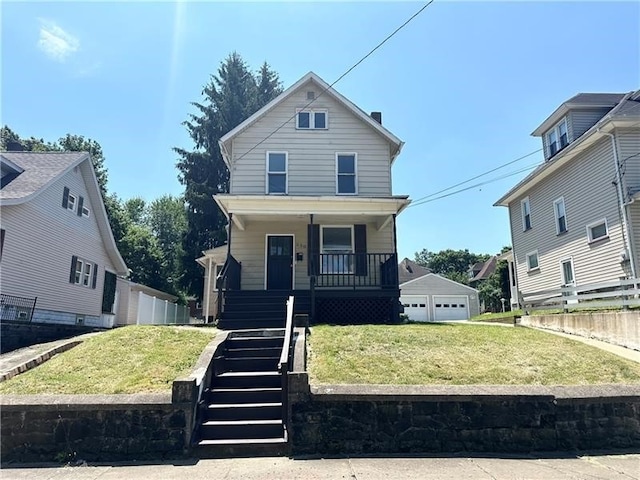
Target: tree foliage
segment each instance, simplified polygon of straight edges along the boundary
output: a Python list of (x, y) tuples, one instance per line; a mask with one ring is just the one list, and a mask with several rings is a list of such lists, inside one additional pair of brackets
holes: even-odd
[(184, 287), (193, 294), (201, 296), (203, 284), (202, 273), (194, 260), (201, 255), (203, 250), (224, 244), (227, 238), (226, 229), (227, 220), (212, 198), (215, 194), (229, 192), (229, 173), (219, 150), (218, 141), (221, 137), (282, 92), (278, 76), (265, 62), (255, 76), (238, 53), (232, 52), (221, 64), (216, 75), (212, 75), (202, 92), (204, 100), (191, 103), (198, 113), (189, 115), (184, 124), (194, 144), (193, 150), (174, 148), (179, 157), (177, 164), (179, 181), (185, 186), (184, 200), (187, 206), (187, 228), (183, 242)]
[(459, 283), (468, 284), (469, 280), (468, 272), (470, 267), (474, 264), (481, 261), (486, 261), (490, 256), (486, 254), (478, 254), (470, 253), (468, 249), (462, 250), (456, 250), (448, 249), (437, 252), (431, 252), (424, 248), (422, 251), (415, 253), (415, 259), (416, 263), (428, 268), (433, 272), (444, 276)]

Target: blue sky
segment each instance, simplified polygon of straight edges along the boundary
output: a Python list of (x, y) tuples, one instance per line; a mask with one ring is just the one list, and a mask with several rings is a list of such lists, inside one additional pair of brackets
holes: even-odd
[[(369, 3), (224, 3), (208, 2), (2, 3), (1, 120), (22, 136), (38, 136), (52, 141), (69, 132), (95, 138), (103, 147), (109, 172), (109, 190), (124, 198), (141, 196), (149, 201), (163, 194), (180, 194), (183, 190), (177, 179), (173, 146), (192, 147), (182, 123), (193, 110), (189, 102), (201, 100), (202, 87), (226, 56), (235, 49), (256, 70), (265, 59), (279, 74), (286, 88), (311, 69), (330, 84), (424, 4), (415, 2)], [(560, 103), (579, 92), (628, 92), (640, 86), (640, 3), (550, 2), (436, 2), (334, 87), (366, 111), (382, 110), (384, 125), (407, 144), (393, 167), (394, 192), (420, 199), (540, 148), (541, 141), (529, 135)], [(398, 219), (399, 255), (411, 257), (417, 250), (468, 249), (477, 253), (494, 253), (510, 243), (507, 211), (491, 205), (526, 173), (521, 174), (406, 210)], [(542, 161), (541, 152), (484, 178), (490, 179)]]

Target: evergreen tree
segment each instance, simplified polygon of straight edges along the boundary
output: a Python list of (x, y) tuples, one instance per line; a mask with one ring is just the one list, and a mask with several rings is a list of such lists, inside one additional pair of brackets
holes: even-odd
[(218, 141), (221, 137), (279, 94), (281, 89), (277, 74), (265, 63), (256, 78), (238, 53), (232, 52), (221, 64), (216, 75), (212, 75), (209, 82), (203, 89), (204, 101), (191, 103), (199, 112), (191, 115), (184, 123), (195, 145), (195, 149), (191, 151), (180, 148), (173, 149), (180, 157), (177, 163), (180, 181), (185, 187), (184, 199), (187, 206), (187, 229), (183, 242), (184, 257), (183, 266), (184, 272), (183, 285), (192, 294), (202, 296), (203, 275), (195, 260), (204, 250), (224, 244), (227, 238), (226, 229), (227, 220), (211, 197), (215, 194), (229, 192), (229, 174), (218, 147)]

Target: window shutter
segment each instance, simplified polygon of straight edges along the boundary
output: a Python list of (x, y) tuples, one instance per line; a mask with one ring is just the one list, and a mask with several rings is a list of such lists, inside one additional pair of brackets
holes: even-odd
[(75, 283), (75, 274), (78, 257), (76, 256), (72, 256), (71, 268), (70, 273), (69, 282), (71, 283)]
[(356, 224), (354, 227), (354, 242), (356, 262), (355, 263), (355, 276), (365, 276), (368, 274), (366, 234), (366, 224)]
[(95, 264), (93, 266), (93, 273), (92, 284), (91, 288), (94, 289), (96, 288), (97, 280), (97, 276), (98, 266), (99, 265)]
[(84, 201), (83, 197), (81, 196), (80, 195), (78, 202), (77, 210), (77, 214), (78, 216), (82, 216), (83, 201)]
[(68, 187), (64, 187), (63, 192), (62, 207), (66, 209), (68, 208), (68, 199), (70, 191)]
[(319, 269), (320, 237), (320, 227), (316, 224), (308, 224), (308, 275), (318, 275)]

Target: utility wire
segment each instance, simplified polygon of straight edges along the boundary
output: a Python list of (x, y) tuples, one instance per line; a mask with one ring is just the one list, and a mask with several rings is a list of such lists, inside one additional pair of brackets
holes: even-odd
[(514, 160), (508, 162), (485, 172), (464, 181), (441, 190), (414, 200), (414, 203), (417, 203), (434, 196), (470, 182), (517, 162), (529, 157), (543, 150), (539, 149), (529, 153)]
[(417, 207), (427, 203), (454, 195), (469, 190), (506, 178), (519, 174), (537, 167), (541, 164), (540, 163), (536, 163), (520, 169), (516, 171), (505, 174), (458, 190), (436, 197), (426, 199), (410, 204), (407, 208)]
[[(401, 30), (421, 13), (436, 0), (431, 0), (424, 5), (406, 21), (396, 29), (353, 65), (332, 83), (329, 86), (322, 90), (320, 94), (306, 104), (302, 109), (303, 110), (307, 109), (310, 106), (320, 97), (346, 76)], [(271, 137), (292, 120), (296, 118), (297, 112), (265, 137), (236, 159), (237, 162), (246, 156)]]

